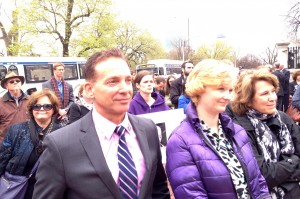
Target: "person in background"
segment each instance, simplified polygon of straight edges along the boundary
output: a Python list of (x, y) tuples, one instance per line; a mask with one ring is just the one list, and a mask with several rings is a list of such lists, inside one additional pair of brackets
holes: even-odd
[(274, 66), (274, 70), (273, 74), (277, 77), (279, 84), (279, 89), (277, 93), (277, 110), (283, 111), (283, 104), (284, 90), (285, 82), (285, 78), (283, 74), (280, 70), (280, 64), (276, 63)]
[(297, 88), (300, 83), (300, 70), (295, 71), (292, 75), (292, 77), (293, 81), (289, 83), (289, 89), (290, 99), (293, 96)]
[(143, 70), (137, 73), (135, 80), (136, 87), (137, 87), (139, 91), (133, 98), (130, 104), (130, 106), (128, 112), (135, 115), (143, 114), (161, 111), (170, 110), (170, 109), (165, 103), (163, 96), (162, 96), (158, 93), (154, 91), (154, 86), (155, 86), (152, 74), (149, 71)]
[(84, 84), (81, 84), (79, 88), (78, 97), (77, 101), (71, 105), (70, 109), (69, 110), (69, 124), (74, 122), (81, 118), (85, 115), (92, 109), (93, 105), (93, 99), (88, 97), (84, 89)]
[(291, 118), (283, 112), (276, 109), (276, 105), (277, 97), (276, 93), (279, 88), (279, 83), (276, 76), (268, 72), (261, 70), (250, 70), (239, 78), (236, 86), (234, 90), (235, 94), (231, 104), (227, 107), (226, 111), (234, 121), (245, 129), (249, 137), (254, 154), (262, 174), (266, 180), (268, 186), (273, 198), (288, 199), (292, 199), (299, 198), (300, 194), (300, 189), (299, 185), (300, 179), (300, 169), (299, 165), (300, 161), (300, 133), (299, 128)]
[(188, 77), (186, 84), (186, 92), (192, 101), (187, 107), (186, 112), (186, 117), (176, 129), (172, 133), (167, 144), (167, 155), (166, 172), (176, 198), (203, 198), (226, 199), (242, 199), (251, 198), (255, 199), (266, 198), (270, 198), (268, 189), (265, 180), (261, 174), (250, 145), (248, 137), (244, 129), (238, 125), (234, 124), (230, 117), (224, 112), (227, 105), (231, 98), (233, 87), (236, 80), (237, 73), (233, 65), (223, 61), (210, 59), (199, 62)]
[(164, 90), (166, 83), (166, 81), (164, 77), (158, 76), (155, 80), (155, 91), (157, 92), (164, 97), (165, 97), (165, 93)]
[(186, 112), (186, 108), (188, 104), (189, 104), (191, 100), (189, 96), (187, 95), (185, 91), (186, 89), (185, 87), (186, 83), (184, 83), (184, 88), (183, 93), (178, 99), (178, 108), (183, 108), (185, 114)]
[(168, 77), (166, 81), (165, 90), (165, 103), (172, 109), (174, 109), (174, 106), (171, 101), (170, 96), (170, 86), (172, 85), (176, 78), (176, 77), (171, 75), (169, 76)]
[(131, 71), (132, 80), (133, 92), (133, 97), (134, 97), (138, 90), (135, 85), (134, 80), (135, 80), (136, 72), (135, 71)]
[(67, 124), (68, 122), (67, 114), (70, 107), (74, 102), (75, 98), (74, 99), (73, 89), (72, 85), (66, 82), (63, 77), (64, 77), (65, 66), (61, 63), (54, 63), (53, 66), (53, 71), (54, 75), (51, 79), (47, 81), (42, 84), (42, 89), (47, 88), (54, 91), (59, 100), (60, 104), (60, 107), (59, 112), (57, 116), (58, 122), (62, 124), (63, 126)]
[(45, 140), (45, 150), (41, 157), (41, 161), (36, 176), (37, 180), (34, 191), (33, 199), (97, 199), (101, 198), (118, 199), (130, 198), (151, 199), (170, 199), (165, 171), (163, 167), (157, 128), (152, 120), (140, 117), (127, 113), (132, 97), (132, 87), (130, 71), (126, 60), (121, 50), (117, 49), (110, 49), (92, 54), (85, 64), (85, 80), (84, 89), (88, 96), (93, 98), (94, 108), (86, 115), (78, 121), (71, 124), (50, 134)]
[(289, 104), (289, 89), (290, 75), (290, 71), (285, 68), (284, 65), (281, 64), (279, 67), (280, 70), (284, 76), (285, 80), (284, 84), (283, 85), (283, 90), (284, 94), (283, 99), (283, 112), (286, 112), (287, 109)]
[[(52, 116), (59, 112), (59, 102), (56, 96), (52, 91), (46, 89), (44, 90), (34, 92), (30, 97), (27, 108), (31, 120), (15, 124), (9, 128), (4, 140), (0, 147), (0, 175), (2, 175), (6, 172), (19, 176), (28, 176), (43, 151), (43, 139), (49, 134), (59, 128), (58, 124), (57, 124), (52, 121)], [(25, 195), (25, 199), (32, 199), (34, 185), (36, 181), (34, 175), (28, 180), (28, 187)]]
[(25, 77), (16, 75), (14, 72), (9, 72), (1, 82), (1, 86), (2, 88), (7, 90), (7, 91), (0, 99), (0, 142), (1, 144), (7, 132), (8, 128), (12, 125), (17, 123), (27, 121), (25, 120), (29, 119), (27, 109), (26, 109), (28, 102), (28, 96), (21, 90), (21, 86), (22, 86), (24, 82), (24, 78)]
[(193, 70), (194, 66), (191, 62), (187, 61), (188, 62), (184, 62), (181, 66), (181, 76), (174, 81), (170, 88), (170, 97), (171, 101), (174, 106), (175, 109), (179, 108), (178, 107), (178, 100), (179, 96), (183, 94), (183, 89), (184, 83), (190, 72)]

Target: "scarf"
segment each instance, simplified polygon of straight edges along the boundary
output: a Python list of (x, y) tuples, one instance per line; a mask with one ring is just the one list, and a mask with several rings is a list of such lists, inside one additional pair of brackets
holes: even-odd
[[(264, 158), (267, 162), (277, 162), (279, 158), (280, 154), (293, 154), (295, 150), (291, 137), (290, 133), (285, 123), (283, 123), (280, 116), (278, 112), (272, 115), (268, 114), (263, 114), (253, 109), (249, 109), (246, 114), (255, 129), (256, 139), (260, 148), (263, 152)], [(275, 118), (279, 121), (280, 125), (280, 129), (278, 133), (272, 132), (267, 123), (267, 119)], [(278, 198), (283, 198), (285, 194), (283, 189), (279, 186), (273, 188), (272, 192), (276, 194)]]
[(60, 96), (60, 92), (57, 85), (55, 77), (52, 77), (50, 80), (51, 85), (54, 91), (56, 96), (58, 97), (60, 104), (60, 108), (62, 109), (67, 107), (69, 103), (69, 90), (66, 82), (62, 79), (63, 91), (63, 100)]

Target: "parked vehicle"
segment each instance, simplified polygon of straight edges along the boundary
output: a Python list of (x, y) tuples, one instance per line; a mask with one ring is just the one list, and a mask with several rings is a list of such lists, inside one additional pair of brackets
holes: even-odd
[(166, 78), (170, 75), (180, 76), (181, 72), (181, 66), (183, 62), (183, 61), (178, 60), (162, 59), (158, 59), (154, 60), (150, 60), (146, 63), (148, 64), (141, 64), (136, 66), (136, 72), (138, 72), (141, 70), (145, 70), (149, 71), (153, 74), (156, 74), (160, 76), (164, 76)]
[[(84, 68), (86, 59), (81, 57), (0, 57), (0, 80), (2, 80), (9, 71), (14, 71), (16, 74), (24, 76), (25, 81), (22, 87), (22, 91), (26, 92), (30, 89), (35, 88), (38, 90), (42, 89), (42, 83), (50, 79), (53, 74), (53, 63), (60, 62), (64, 64), (65, 68), (64, 79), (73, 86), (74, 94), (76, 94), (80, 84), (84, 81)], [(4, 94), (6, 90), (0, 88), (0, 95)]]

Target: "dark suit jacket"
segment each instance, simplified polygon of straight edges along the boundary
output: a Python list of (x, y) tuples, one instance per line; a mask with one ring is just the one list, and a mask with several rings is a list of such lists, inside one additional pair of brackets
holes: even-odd
[(83, 105), (80, 105), (76, 103), (73, 103), (70, 107), (68, 111), (69, 117), (69, 124), (70, 124), (78, 120), (87, 114), (90, 110)]
[(279, 90), (277, 94), (277, 96), (284, 96), (284, 90), (285, 82), (285, 78), (283, 74), (283, 72), (282, 74), (279, 70), (275, 70), (273, 73), (277, 78), (279, 82)]
[(184, 81), (184, 77), (182, 74), (180, 77), (176, 79), (170, 87), (170, 97), (171, 101), (175, 108), (176, 110), (178, 107), (178, 99), (183, 93)]
[[(72, 102), (73, 104), (75, 100), (74, 98), (73, 89), (72, 85), (68, 83), (65, 81), (67, 84), (69, 91), (69, 102), (67, 107), (64, 108), (68, 110), (72, 104)], [(42, 89), (47, 88), (53, 91), (55, 90), (53, 89), (51, 84), (51, 80), (49, 80), (45, 82), (42, 85)]]
[(283, 89), (284, 89), (284, 94), (289, 94), (289, 87), (290, 75), (290, 71), (284, 68), (282, 71), (283, 74), (285, 78), (285, 81)]
[[(36, 175), (37, 182), (35, 187), (33, 199), (59, 199), (63, 198), (72, 199), (123, 199), (106, 163), (95, 128), (92, 117), (92, 110), (89, 113), (79, 120), (67, 126), (48, 135), (45, 139), (45, 150), (40, 159), (40, 165)], [(169, 192), (167, 186), (166, 175), (161, 160), (161, 155), (158, 136), (156, 126), (151, 120), (129, 114), (129, 119), (137, 136), (146, 164), (146, 171), (139, 194), (139, 199), (162, 198), (170, 198)]]

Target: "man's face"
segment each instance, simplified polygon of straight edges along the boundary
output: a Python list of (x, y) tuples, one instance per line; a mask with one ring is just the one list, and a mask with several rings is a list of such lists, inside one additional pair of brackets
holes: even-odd
[(161, 82), (158, 84), (156, 84), (156, 90), (159, 91), (164, 90), (165, 84), (165, 82)]
[(128, 110), (132, 97), (132, 82), (131, 84), (132, 77), (129, 68), (127, 64), (123, 59), (119, 58), (109, 58), (104, 61), (99, 63), (95, 66), (96, 78), (94, 82), (88, 82), (84, 85), (88, 95), (94, 98), (94, 104), (96, 111), (106, 118), (112, 121), (113, 118), (120, 117), (124, 116)]
[(54, 71), (54, 76), (59, 79), (62, 79), (64, 75), (64, 66), (57, 66), (55, 70)]
[(11, 93), (19, 94), (21, 90), (21, 86), (22, 84), (20, 79), (18, 78), (11, 78), (7, 80), (6, 83), (6, 89)]
[(187, 77), (192, 70), (193, 70), (194, 66), (192, 63), (186, 63), (185, 66), (184, 71), (183, 71), (185, 76)]

